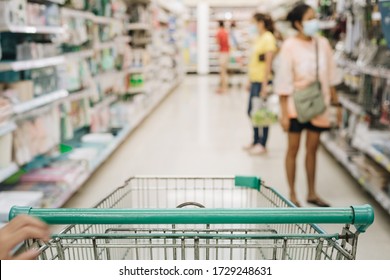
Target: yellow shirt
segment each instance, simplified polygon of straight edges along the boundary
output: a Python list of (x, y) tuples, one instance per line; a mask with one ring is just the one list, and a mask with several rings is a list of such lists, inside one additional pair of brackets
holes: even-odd
[(277, 49), (277, 45), (276, 40), (274, 36), (271, 32), (268, 31), (263, 34), (257, 38), (255, 40), (253, 45), (249, 63), (249, 78), (251, 82), (256, 82), (263, 83), (266, 69), (265, 60), (260, 61), (260, 56), (264, 55), (269, 52), (275, 52)]

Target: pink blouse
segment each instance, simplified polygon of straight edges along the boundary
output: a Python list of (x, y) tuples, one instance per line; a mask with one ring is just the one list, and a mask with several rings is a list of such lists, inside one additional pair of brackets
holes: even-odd
[[(280, 62), (278, 66), (274, 80), (274, 87), (277, 94), (283, 96), (288, 96), (288, 114), (289, 118), (297, 118), (297, 114), (292, 96), (295, 90), (303, 89), (316, 80), (316, 52), (314, 40), (308, 41), (301, 40), (296, 37), (291, 37), (284, 42), (280, 53)], [(337, 69), (333, 56), (333, 51), (327, 39), (319, 36), (316, 39), (318, 43), (319, 63), (319, 78), (322, 85), (322, 89), (326, 104), (330, 105), (330, 88), (340, 83), (342, 78)], [(326, 128), (330, 126), (329, 115), (329, 109), (321, 115), (314, 118), (311, 122), (313, 125)]]

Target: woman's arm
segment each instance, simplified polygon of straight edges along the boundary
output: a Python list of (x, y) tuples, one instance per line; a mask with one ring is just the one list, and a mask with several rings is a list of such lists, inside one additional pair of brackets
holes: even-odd
[(265, 55), (265, 65), (266, 67), (264, 75), (264, 79), (262, 85), (261, 97), (266, 98), (268, 94), (268, 92), (267, 87), (269, 83), (269, 79), (271, 74), (272, 68), (272, 63), (274, 55), (274, 52), (267, 52)]

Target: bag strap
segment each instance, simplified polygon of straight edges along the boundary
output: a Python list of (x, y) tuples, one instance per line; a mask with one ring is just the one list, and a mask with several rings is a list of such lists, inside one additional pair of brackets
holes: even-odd
[(316, 39), (314, 39), (315, 41), (316, 58), (316, 81), (319, 82), (319, 51), (318, 40)]

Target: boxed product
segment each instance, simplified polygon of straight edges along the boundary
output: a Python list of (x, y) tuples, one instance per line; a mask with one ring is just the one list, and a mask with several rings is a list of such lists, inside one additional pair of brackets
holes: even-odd
[(0, 136), (0, 149), (1, 153), (0, 160), (0, 170), (4, 168), (6, 168), (10, 166), (12, 162), (12, 142), (13, 140), (12, 133), (7, 133), (7, 134)]
[(11, 25), (18, 26), (23, 26), (27, 24), (27, 18), (26, 9), (27, 1), (25, 0), (14, 0), (10, 1), (0, 1), (0, 26), (7, 26)]
[(18, 101), (21, 102), (25, 102), (33, 99), (34, 97), (34, 85), (32, 81), (27, 80), (25, 81), (21, 81), (13, 83), (8, 84), (7, 87), (10, 89), (14, 90), (17, 96)]

